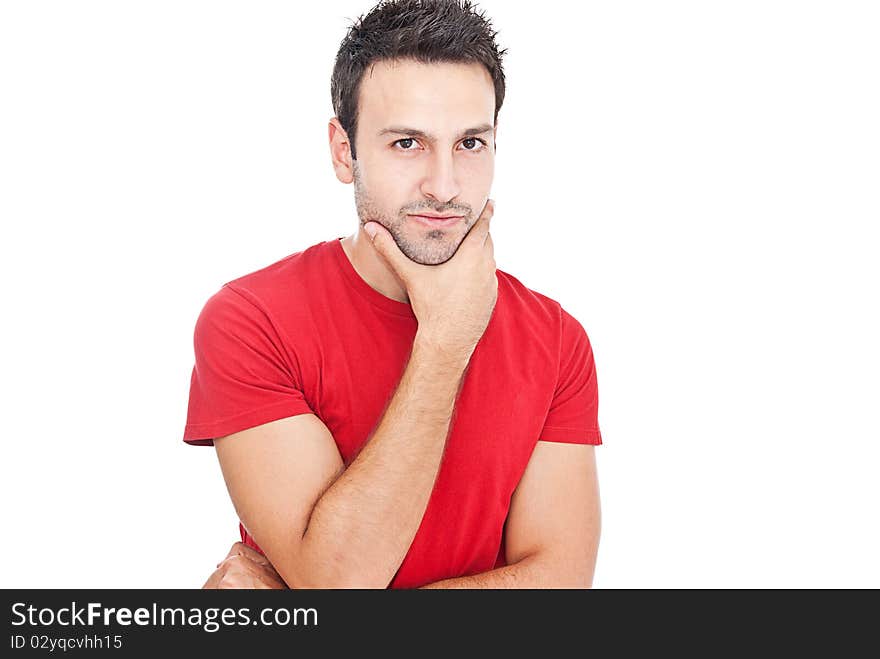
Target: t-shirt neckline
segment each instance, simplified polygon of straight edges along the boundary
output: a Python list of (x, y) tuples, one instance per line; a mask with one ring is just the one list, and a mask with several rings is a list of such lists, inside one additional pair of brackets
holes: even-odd
[(415, 318), (411, 305), (388, 297), (371, 287), (357, 272), (347, 256), (341, 243), (342, 237), (332, 240), (331, 250), (338, 260), (340, 269), (358, 293), (374, 306), (396, 315), (411, 318)]

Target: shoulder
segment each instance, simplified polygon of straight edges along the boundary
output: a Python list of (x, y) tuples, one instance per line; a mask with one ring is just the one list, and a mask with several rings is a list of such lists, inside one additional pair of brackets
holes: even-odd
[(511, 313), (515, 313), (522, 323), (545, 324), (559, 328), (564, 312), (559, 302), (552, 298), (528, 287), (510, 273), (497, 269), (499, 288), (504, 290), (498, 296), (504, 295), (504, 303)]
[(504, 288), (505, 311), (511, 320), (521, 327), (533, 337), (553, 337), (561, 350), (572, 344), (589, 342), (586, 332), (580, 322), (573, 316), (556, 300), (549, 296), (529, 288), (516, 277), (498, 269), (499, 288)]
[(321, 279), (327, 268), (332, 266), (328, 241), (322, 241), (303, 250), (291, 254), (269, 265), (226, 282), (221, 289), (221, 293), (226, 290), (233, 291), (239, 296), (246, 299), (257, 307), (272, 308), (278, 301), (283, 300), (288, 304), (298, 296), (309, 290), (313, 284)]
[(237, 277), (224, 283), (207, 301), (202, 310), (202, 316), (229, 313), (252, 315), (259, 314), (271, 316), (302, 305), (314, 290), (316, 283), (326, 279), (327, 267), (334, 267), (328, 241), (323, 241), (305, 249), (288, 255), (262, 268)]

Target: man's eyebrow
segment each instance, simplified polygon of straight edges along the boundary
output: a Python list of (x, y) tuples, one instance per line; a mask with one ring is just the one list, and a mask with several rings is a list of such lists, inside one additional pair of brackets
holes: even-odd
[[(391, 134), (399, 134), (422, 138), (428, 141), (436, 141), (436, 138), (430, 134), (418, 129), (401, 126), (393, 126), (382, 129), (378, 134), (380, 136)], [(489, 124), (485, 124), (475, 127), (466, 129), (461, 132), (458, 139), (479, 135), (495, 130), (493, 126)]]

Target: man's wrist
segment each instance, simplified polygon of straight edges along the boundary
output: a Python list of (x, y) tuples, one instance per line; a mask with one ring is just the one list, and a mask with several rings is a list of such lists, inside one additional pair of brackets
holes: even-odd
[(413, 343), (411, 359), (423, 359), (434, 363), (443, 368), (447, 368), (452, 371), (462, 372), (466, 369), (473, 351), (451, 347), (428, 332), (418, 329)]

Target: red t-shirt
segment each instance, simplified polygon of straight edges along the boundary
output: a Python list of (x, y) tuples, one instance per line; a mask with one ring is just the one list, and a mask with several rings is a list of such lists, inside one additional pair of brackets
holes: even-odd
[[(289, 416), (313, 413), (328, 427), (347, 466), (378, 422), (404, 371), (418, 324), (410, 305), (382, 295), (359, 277), (338, 239), (322, 242), (226, 284), (206, 302), (196, 324), (194, 338), (195, 358), (184, 441), (194, 445), (213, 445), (213, 439)], [(601, 445), (596, 374), (590, 341), (582, 326), (555, 301), (529, 289), (511, 275), (497, 269), (498, 295), (493, 315), (470, 360), (458, 398), (439, 472), (422, 523), (390, 587), (409, 588), (444, 579), (480, 573), (504, 564), (503, 529), (512, 496), (538, 440)], [(241, 524), (242, 541), (260, 550)]]

